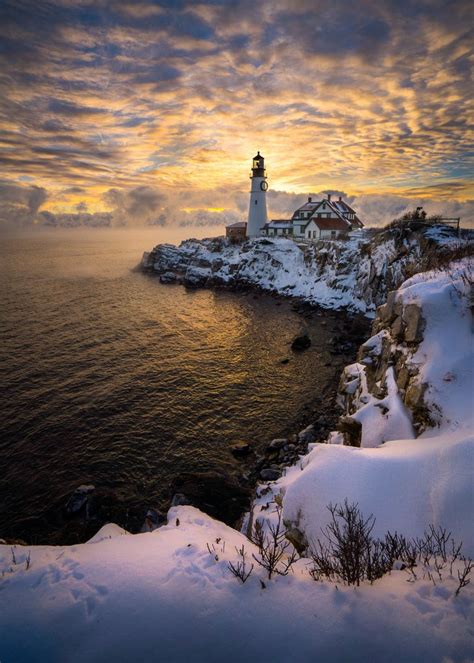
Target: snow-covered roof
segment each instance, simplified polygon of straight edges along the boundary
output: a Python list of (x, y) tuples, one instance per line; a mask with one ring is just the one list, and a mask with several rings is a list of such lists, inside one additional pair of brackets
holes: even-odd
[(247, 224), (246, 222), (235, 222), (235, 223), (227, 225), (226, 228), (246, 228)]
[(292, 218), (295, 218), (299, 216), (299, 213), (307, 211), (312, 211), (318, 206), (321, 201), (308, 201), (303, 205), (295, 211)]
[(266, 224), (265, 223), (264, 228), (291, 228), (292, 226), (292, 222), (291, 220), (279, 219), (275, 219), (277, 220), (272, 220)]

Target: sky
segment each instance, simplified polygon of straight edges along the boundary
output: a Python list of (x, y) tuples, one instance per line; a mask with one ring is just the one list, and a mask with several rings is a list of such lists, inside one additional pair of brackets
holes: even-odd
[(309, 196), (335, 191), (350, 200), (365, 223), (379, 225), (422, 203), (428, 213), (462, 216), (464, 225), (474, 225), (472, 173), (472, 4), (470, 0), (245, 0), (221, 1), (81, 0), (1, 0), (0, 13), (0, 226), (60, 225), (218, 225), (247, 218), (250, 162), (258, 149), (265, 157), (269, 184), (268, 203), (270, 218), (286, 218)]

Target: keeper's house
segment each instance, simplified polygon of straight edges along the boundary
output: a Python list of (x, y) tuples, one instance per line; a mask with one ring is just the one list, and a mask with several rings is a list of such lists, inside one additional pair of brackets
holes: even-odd
[(284, 236), (291, 237), (296, 240), (303, 240), (336, 239), (346, 235), (352, 231), (361, 229), (364, 225), (357, 215), (354, 209), (339, 197), (335, 202), (330, 199), (332, 195), (328, 194), (327, 198), (319, 201), (313, 201), (310, 196), (307, 202), (295, 211), (291, 220), (273, 220), (265, 224), (262, 230), (262, 236)]

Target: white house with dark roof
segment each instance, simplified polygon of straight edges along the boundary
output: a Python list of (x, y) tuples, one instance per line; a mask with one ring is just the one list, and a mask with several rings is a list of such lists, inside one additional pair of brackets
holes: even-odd
[(332, 201), (329, 193), (326, 199), (314, 202), (311, 198), (302, 206), (295, 211), (292, 218), (293, 234), (294, 239), (307, 239), (312, 240), (337, 238), (354, 230), (361, 229), (364, 225), (358, 217), (354, 209), (339, 196), (338, 200)]
[(265, 224), (262, 229), (262, 235), (267, 236), (289, 236), (296, 240), (304, 240), (335, 239), (355, 230), (361, 229), (364, 225), (357, 216), (355, 210), (339, 196), (338, 200), (332, 201), (330, 193), (325, 200), (313, 201), (310, 196), (307, 202), (295, 211), (291, 220), (273, 220)]

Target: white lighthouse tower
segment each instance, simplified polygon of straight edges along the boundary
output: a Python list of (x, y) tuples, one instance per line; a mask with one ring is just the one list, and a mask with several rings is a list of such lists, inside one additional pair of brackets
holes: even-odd
[(252, 162), (251, 186), (249, 208), (246, 236), (251, 238), (259, 236), (263, 227), (267, 222), (266, 192), (268, 187), (264, 164), (264, 159), (258, 151)]

